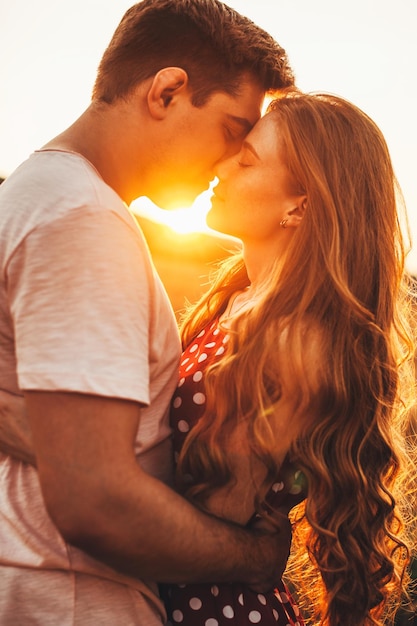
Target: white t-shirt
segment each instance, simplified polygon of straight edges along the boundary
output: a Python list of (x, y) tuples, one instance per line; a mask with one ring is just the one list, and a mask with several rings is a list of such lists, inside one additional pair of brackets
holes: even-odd
[[(63, 151), (38, 151), (23, 164), (0, 186), (0, 388), (15, 393), (25, 390), (47, 390), (72, 391), (133, 400), (144, 404), (136, 440), (136, 455), (145, 470), (168, 483), (171, 479), (172, 463), (168, 417), (169, 402), (177, 381), (180, 346), (175, 320), (169, 300), (151, 261), (147, 246), (134, 218), (120, 198), (101, 178), (93, 166), (79, 155)], [(36, 470), (0, 453), (0, 594), (1, 590), (1, 565), (52, 570), (71, 570), (129, 584), (157, 604), (155, 586), (121, 575), (64, 542), (49, 518), (44, 507)]]

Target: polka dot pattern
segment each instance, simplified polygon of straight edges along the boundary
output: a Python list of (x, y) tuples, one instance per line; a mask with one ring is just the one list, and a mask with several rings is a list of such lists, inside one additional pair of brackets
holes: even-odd
[(222, 611), (224, 616), (227, 618), (232, 619), (234, 616), (234, 611), (232, 607), (229, 605), (225, 605), (227, 606), (224, 606)]
[(182, 398), (177, 396), (177, 397), (174, 398), (172, 406), (175, 408), (179, 408), (181, 406), (182, 402)]
[(175, 623), (181, 623), (183, 620), (183, 615), (181, 611), (179, 610), (174, 610), (172, 614), (173, 619)]
[(178, 430), (183, 433), (185, 433), (189, 431), (190, 427), (188, 423), (184, 420), (180, 420), (178, 423)]
[[(254, 624), (260, 624), (264, 626), (305, 626), (296, 606), (293, 602), (285, 585), (280, 582), (279, 589), (269, 594), (258, 594), (240, 585), (192, 585), (170, 586), (170, 591), (165, 600), (169, 616), (169, 623), (185, 626), (204, 626), (215, 623), (219, 626), (250, 626)], [(281, 601), (286, 598), (285, 602)]]
[(204, 404), (206, 399), (204, 394), (200, 392), (197, 392), (197, 393), (193, 395), (193, 401), (196, 405), (200, 405)]
[[(305, 626), (298, 609), (292, 600), (284, 584), (281, 582), (275, 593), (265, 594), (258, 594), (240, 585), (204, 585), (187, 585), (179, 587), (170, 586), (169, 594), (162, 594), (166, 603), (169, 616), (168, 626), (178, 624), (185, 626), (204, 626), (216, 623), (220, 626), (250, 626), (254, 624), (260, 624), (264, 626)], [(280, 595), (288, 596), (287, 602), (283, 604), (279, 598)]]
[(201, 609), (202, 605), (202, 601), (198, 597), (194, 597), (190, 599), (189, 604), (191, 608), (192, 609), (197, 611), (197, 610)]
[[(161, 586), (161, 593), (167, 608), (169, 624), (185, 626), (250, 626), (254, 624), (265, 626), (305, 626), (298, 609), (285, 585), (282, 581), (273, 592), (263, 594), (257, 593), (241, 584), (224, 585), (220, 584), (205, 585), (201, 584)], [(225, 353), (229, 337), (216, 322), (201, 331), (184, 353), (181, 361), (178, 387), (173, 399), (170, 414), (175, 454), (178, 455), (187, 434), (204, 412), (206, 401), (204, 385), (204, 373), (208, 367)], [(268, 500), (277, 505), (287, 497), (293, 480), (295, 470), (289, 466), (287, 473), (273, 484), (268, 495)]]
[(204, 372), (210, 364), (221, 356), (217, 353), (220, 347), (222, 354), (225, 350), (224, 344), (225, 336), (215, 322), (210, 328), (204, 329), (183, 353), (180, 366), (179, 383), (171, 405), (171, 425), (173, 429), (174, 448), (178, 453), (190, 428), (202, 414), (205, 408), (206, 398), (204, 391)]

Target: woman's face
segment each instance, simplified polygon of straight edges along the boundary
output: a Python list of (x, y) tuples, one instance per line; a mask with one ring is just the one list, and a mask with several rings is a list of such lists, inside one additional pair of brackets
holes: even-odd
[(244, 242), (257, 241), (261, 243), (281, 238), (284, 230), (280, 225), (281, 220), (286, 218), (287, 212), (295, 209), (303, 197), (296, 191), (285, 163), (280, 137), (279, 122), (273, 113), (267, 115), (258, 122), (245, 140), (239, 153), (219, 164), (216, 172), (219, 182), (214, 191), (211, 208), (207, 217), (207, 223), (211, 228), (240, 239)]

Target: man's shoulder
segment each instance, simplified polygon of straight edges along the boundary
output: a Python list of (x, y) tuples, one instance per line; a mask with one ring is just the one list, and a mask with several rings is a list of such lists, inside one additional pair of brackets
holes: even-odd
[(26, 199), (30, 191), (31, 203), (33, 207), (38, 198), (47, 207), (48, 201), (56, 206), (57, 202), (61, 202), (65, 205), (75, 207), (85, 203), (93, 205), (98, 204), (123, 205), (121, 198), (106, 184), (92, 164), (80, 154), (62, 150), (41, 150), (33, 153), (4, 183), (4, 189), (6, 193), (8, 189), (18, 199)]
[(7, 247), (10, 254), (28, 234), (38, 229), (61, 224), (63, 229), (68, 221), (74, 224), (85, 215), (98, 219), (108, 215), (110, 219), (120, 218), (131, 228), (137, 228), (128, 209), (116, 192), (106, 184), (92, 165), (79, 154), (54, 150), (45, 150), (34, 153), (13, 172), (0, 186), (0, 239), (8, 243)]
[(71, 212), (87, 207), (101, 211), (113, 211), (128, 219), (129, 213), (126, 206), (116, 192), (106, 184), (97, 171), (85, 158), (76, 153), (58, 150), (41, 150), (34, 153), (13, 172), (3, 183), (0, 188), (0, 212), (3, 224), (10, 222), (25, 222), (31, 228), (51, 220), (57, 220)]

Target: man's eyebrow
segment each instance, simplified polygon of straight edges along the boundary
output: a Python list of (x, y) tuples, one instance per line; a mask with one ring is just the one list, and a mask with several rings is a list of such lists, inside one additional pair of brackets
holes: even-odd
[(231, 121), (232, 121), (238, 124), (248, 133), (252, 129), (254, 125), (246, 118), (238, 117), (240, 116), (235, 116), (231, 114), (227, 114), (227, 118)]

